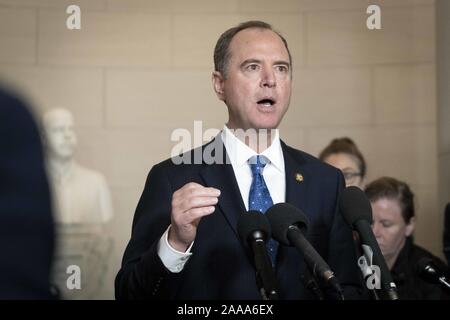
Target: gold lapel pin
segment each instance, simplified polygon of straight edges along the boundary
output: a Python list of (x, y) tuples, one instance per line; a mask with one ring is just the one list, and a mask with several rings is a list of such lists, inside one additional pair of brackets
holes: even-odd
[(299, 173), (296, 173), (295, 176), (295, 180), (298, 182), (302, 182), (304, 178), (302, 177), (304, 176)]

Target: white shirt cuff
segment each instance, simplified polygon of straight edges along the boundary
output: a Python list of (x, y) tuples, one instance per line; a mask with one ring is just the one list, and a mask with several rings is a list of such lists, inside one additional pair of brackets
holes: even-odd
[(193, 241), (185, 252), (181, 252), (171, 247), (168, 241), (168, 234), (171, 226), (169, 226), (158, 242), (157, 252), (162, 262), (167, 269), (173, 273), (178, 273), (182, 271), (185, 265), (192, 253), (190, 252), (193, 245)]

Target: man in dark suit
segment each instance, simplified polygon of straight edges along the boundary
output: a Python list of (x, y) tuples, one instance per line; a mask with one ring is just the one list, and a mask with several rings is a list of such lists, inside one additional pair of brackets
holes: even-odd
[[(346, 226), (337, 210), (337, 198), (344, 184), (341, 172), (303, 152), (289, 147), (280, 140), (277, 128), (289, 106), (292, 82), (291, 57), (285, 39), (264, 22), (250, 21), (228, 30), (219, 38), (214, 51), (215, 70), (213, 74), (213, 85), (217, 96), (228, 106), (229, 118), (222, 132), (209, 144), (154, 166), (150, 172), (134, 218), (131, 239), (124, 254), (122, 267), (116, 278), (116, 299), (164, 298), (169, 299), (260, 299), (254, 267), (238, 237), (236, 225), (240, 214), (248, 210), (266, 211), (273, 203), (288, 202), (302, 209), (308, 216), (310, 223), (308, 238), (319, 253), (326, 259), (344, 288), (347, 298), (353, 297), (360, 285), (350, 229)], [(279, 282), (281, 299), (293, 299), (312, 298), (300, 279), (305, 266), (302, 256), (293, 248), (282, 247), (275, 243), (269, 249)], [(202, 155), (202, 161), (191, 163), (193, 159), (198, 159)]]
[(53, 222), (51, 213), (50, 196), (49, 188), (45, 172), (41, 142), (37, 127), (29, 112), (22, 102), (16, 98), (0, 90), (0, 149), (1, 153), (0, 164), (0, 299), (47, 299), (52, 298), (50, 290), (50, 274), (54, 243)]

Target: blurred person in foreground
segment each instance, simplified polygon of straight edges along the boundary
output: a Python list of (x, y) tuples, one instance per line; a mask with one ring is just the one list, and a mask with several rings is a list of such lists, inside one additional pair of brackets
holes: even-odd
[(5, 92), (0, 90), (0, 238), (0, 299), (50, 299), (54, 297), (50, 287), (50, 280), (54, 243), (54, 234), (49, 187), (46, 175), (41, 142), (36, 124), (26, 106), (17, 98)]

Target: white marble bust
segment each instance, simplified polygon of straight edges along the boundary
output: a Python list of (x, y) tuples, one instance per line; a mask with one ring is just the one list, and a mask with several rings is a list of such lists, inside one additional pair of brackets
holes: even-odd
[(52, 109), (44, 114), (43, 121), (45, 136), (44, 142), (47, 154), (47, 163), (49, 176), (54, 197), (55, 207), (56, 212), (55, 217), (56, 221), (63, 224), (76, 224), (107, 223), (112, 217), (112, 206), (110, 193), (106, 181), (101, 173), (86, 168), (77, 163), (74, 158), (74, 155), (77, 144), (77, 138), (74, 128), (74, 120), (72, 114), (67, 109)]
[[(106, 226), (113, 216), (111, 198), (108, 186), (102, 174), (96, 171), (85, 168), (75, 161), (74, 156), (77, 144), (77, 138), (74, 128), (74, 120), (70, 111), (63, 109), (52, 109), (44, 114), (43, 119), (44, 144), (46, 151), (48, 174), (53, 196), (56, 226), (56, 230), (58, 237), (55, 253), (52, 281), (63, 299), (96, 299), (103, 288), (113, 245), (113, 240), (106, 232)], [(68, 278), (67, 268), (72, 265), (80, 266), (81, 274), (81, 288), (77, 290), (70, 290), (67, 286), (66, 282)]]

